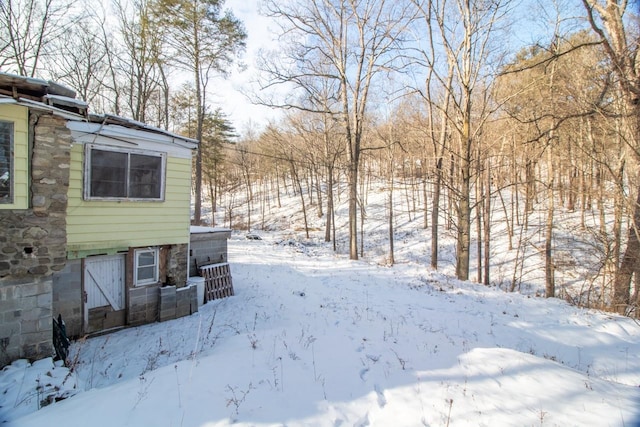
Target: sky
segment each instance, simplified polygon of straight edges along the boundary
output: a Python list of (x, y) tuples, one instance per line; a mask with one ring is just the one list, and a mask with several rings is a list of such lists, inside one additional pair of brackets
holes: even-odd
[(269, 19), (259, 14), (259, 4), (261, 0), (226, 0), (226, 7), (232, 10), (235, 16), (243, 22), (247, 33), (246, 51), (242, 59), (247, 69), (234, 72), (227, 80), (223, 80), (213, 89), (212, 100), (215, 105), (220, 105), (232, 121), (237, 131), (241, 133), (249, 127), (256, 127), (261, 128), (271, 120), (278, 116), (278, 112), (268, 107), (252, 104), (248, 96), (249, 89), (252, 81), (256, 75), (255, 59), (259, 50), (270, 46), (274, 36), (269, 29)]

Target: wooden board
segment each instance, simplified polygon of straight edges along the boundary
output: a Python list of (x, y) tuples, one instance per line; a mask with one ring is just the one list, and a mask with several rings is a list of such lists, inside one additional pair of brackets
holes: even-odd
[(205, 290), (204, 301), (205, 303), (209, 301), (234, 295), (234, 293), (229, 265), (228, 263), (219, 263), (199, 267), (200, 275), (205, 278)]

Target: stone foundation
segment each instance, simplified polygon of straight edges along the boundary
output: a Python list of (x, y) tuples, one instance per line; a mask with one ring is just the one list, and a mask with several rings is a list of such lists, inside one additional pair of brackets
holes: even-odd
[(2, 322), (0, 326), (0, 365), (3, 366), (19, 358), (27, 358), (33, 360), (53, 355), (52, 336), (52, 281), (50, 277), (34, 278), (27, 283), (7, 279), (3, 279), (0, 289), (0, 318)]
[(82, 265), (81, 260), (69, 260), (63, 270), (53, 275), (53, 317), (61, 315), (66, 327), (67, 336), (72, 337), (77, 337), (83, 335), (82, 288)]
[(188, 244), (177, 244), (169, 247), (166, 263), (166, 284), (170, 285), (174, 285), (179, 288), (186, 286), (187, 279), (188, 259), (187, 254), (188, 248)]
[(71, 136), (64, 119), (49, 115), (32, 114), (29, 119), (33, 142), (31, 161), (30, 194), (30, 209), (0, 210), (0, 221), (3, 230), (0, 243), (0, 314), (2, 321), (0, 328), (0, 357), (3, 365), (17, 358), (38, 359), (52, 355), (52, 275), (64, 269), (66, 261), (66, 214), (69, 177)]

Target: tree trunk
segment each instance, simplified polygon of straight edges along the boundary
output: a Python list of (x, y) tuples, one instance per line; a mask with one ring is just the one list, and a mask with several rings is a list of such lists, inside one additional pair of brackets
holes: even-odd
[[(457, 231), (456, 261), (456, 277), (460, 280), (468, 280), (469, 276), (470, 244), (470, 227), (471, 223), (470, 210), (470, 167), (468, 154), (461, 154), (461, 180), (459, 190), (459, 197), (457, 209), (458, 218)], [(468, 142), (462, 145), (468, 146)]]
[(306, 206), (302, 189), (301, 181), (298, 174), (293, 160), (290, 160), (291, 170), (294, 181), (298, 188), (300, 196), (302, 207), (303, 216), (305, 229), (306, 238), (308, 239), (310, 238), (309, 234), (309, 230), (307, 218)]
[[(427, 176), (425, 171), (423, 169), (422, 174), (422, 189), (424, 209), (423, 212), (423, 229), (427, 229), (429, 225), (428, 214), (428, 203), (427, 180)], [(426, 161), (422, 163), (426, 166)]]
[(349, 227), (349, 249), (350, 259), (354, 260), (358, 260), (358, 238), (357, 234), (358, 230), (357, 223), (357, 215), (358, 205), (357, 201), (358, 193), (358, 184), (357, 180), (358, 176), (358, 168), (357, 164), (351, 159), (349, 167), (348, 183), (349, 191), (348, 209)]
[(215, 218), (216, 206), (217, 200), (216, 202), (215, 186), (211, 179), (209, 179), (208, 182), (208, 186), (210, 198), (211, 206), (211, 227), (215, 226)]
[(438, 243), (439, 213), (440, 197), (442, 182), (442, 172), (443, 160), (440, 156), (436, 161), (434, 191), (432, 201), (431, 224), (432, 229), (431, 232), (431, 266), (434, 270), (438, 268)]
[(548, 196), (547, 217), (545, 227), (545, 297), (550, 298), (555, 296), (554, 268), (553, 264), (552, 247), (553, 230), (554, 208), (554, 176), (555, 178), (553, 163), (553, 159), (551, 155), (552, 149), (548, 146), (548, 167), (549, 181), (547, 194)]
[(388, 164), (389, 176), (388, 180), (389, 188), (389, 195), (388, 204), (389, 214), (388, 218), (389, 252), (389, 260), (388, 258), (389, 265), (393, 265), (395, 263), (394, 254), (394, 205), (393, 201), (394, 187), (394, 165), (393, 146), (391, 146), (389, 150)]
[(327, 242), (331, 241), (331, 233), (333, 222), (333, 203), (334, 199), (333, 190), (333, 169), (330, 165), (327, 168), (327, 217), (325, 231), (325, 241)]
[(317, 197), (318, 213), (317, 211), (318, 218), (322, 218), (324, 215), (323, 208), (323, 204), (321, 184), (321, 180), (316, 166), (314, 165), (313, 169), (315, 177), (315, 187), (317, 195)]
[(633, 207), (633, 212), (629, 226), (628, 233), (627, 246), (621, 261), (614, 284), (613, 305), (614, 309), (619, 313), (624, 314), (630, 301), (630, 289), (632, 278), (634, 274), (640, 274), (640, 240), (637, 233), (640, 229), (640, 185), (637, 189), (637, 195), (635, 204)]
[(275, 166), (276, 186), (276, 192), (278, 208), (281, 208), (280, 187), (280, 179), (278, 170), (278, 166), (277, 162)]
[[(196, 91), (196, 116), (197, 125), (196, 132), (196, 138), (199, 142), (202, 140), (205, 102), (200, 83), (200, 70), (198, 60), (194, 66), (194, 76)], [(195, 225), (201, 225), (201, 214), (202, 192), (202, 150), (196, 150), (195, 169), (195, 181), (194, 222)]]
[(483, 270), (483, 242), (482, 238), (483, 228), (483, 220), (482, 209), (484, 204), (483, 195), (483, 185), (480, 162), (481, 154), (479, 147), (477, 151), (478, 156), (476, 163), (475, 198), (476, 224), (477, 240), (476, 244), (477, 254), (477, 282), (482, 284)]
[(470, 197), (471, 165), (471, 152), (472, 140), (470, 132), (471, 104), (468, 99), (463, 125), (461, 137), (460, 168), (461, 179), (458, 194), (458, 201), (457, 212), (458, 216), (457, 231), (456, 264), (456, 277), (460, 280), (468, 280), (469, 276), (470, 258), (470, 238), (471, 220)]
[(388, 222), (389, 236), (389, 260), (388, 258), (389, 265), (393, 265), (395, 263), (394, 254), (394, 227), (393, 223), (394, 219), (394, 215), (393, 210), (394, 210), (393, 203), (393, 187), (390, 187), (389, 196), (389, 218)]
[(491, 162), (490, 158), (487, 158), (486, 163), (485, 177), (486, 181), (485, 180), (484, 219), (484, 283), (487, 287), (490, 283), (490, 253), (491, 231)]

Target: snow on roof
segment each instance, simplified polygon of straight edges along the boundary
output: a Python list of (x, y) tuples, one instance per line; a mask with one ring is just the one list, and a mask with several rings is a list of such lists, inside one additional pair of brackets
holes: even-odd
[(6, 90), (10, 89), (11, 94), (26, 95), (36, 97), (41, 97), (45, 95), (59, 95), (71, 98), (75, 98), (76, 94), (75, 91), (58, 83), (37, 78), (18, 75), (4, 72), (0, 72), (0, 87)]
[(98, 123), (100, 127), (96, 134), (108, 134), (101, 132), (106, 125), (117, 125), (124, 128), (142, 132), (146, 134), (117, 131), (113, 126), (109, 129), (114, 131), (113, 137), (135, 137), (149, 140), (150, 134), (163, 135), (155, 142), (172, 143), (191, 149), (195, 149), (200, 141), (184, 136), (131, 119), (108, 114), (97, 115), (93, 114), (87, 114), (89, 104), (83, 100), (77, 99), (75, 91), (57, 83), (40, 79), (0, 72), (0, 104), (12, 103), (43, 111), (47, 111), (71, 121), (94, 123)]
[(79, 107), (84, 108), (88, 108), (89, 104), (82, 100), (66, 96), (50, 94), (44, 96), (45, 100), (46, 99), (52, 100), (55, 104), (60, 104)]
[(190, 233), (193, 234), (208, 233), (227, 232), (231, 232), (231, 229), (227, 228), (216, 227), (196, 226), (190, 226)]

